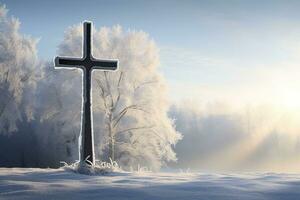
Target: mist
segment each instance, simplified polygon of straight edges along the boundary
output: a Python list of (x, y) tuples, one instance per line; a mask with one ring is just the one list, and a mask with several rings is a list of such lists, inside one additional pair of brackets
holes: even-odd
[(246, 105), (237, 109), (234, 105), (215, 102), (204, 104), (190, 100), (186, 100), (173, 106), (169, 115), (176, 119), (176, 127), (183, 135), (184, 139), (177, 144), (175, 151), (178, 157), (178, 162), (171, 165), (176, 168), (209, 171), (245, 172), (249, 171), (274, 172), (299, 172), (299, 167), (300, 163), (298, 157), (300, 150), (300, 126), (298, 122), (300, 118), (299, 114), (293, 111), (288, 111), (268, 105)]

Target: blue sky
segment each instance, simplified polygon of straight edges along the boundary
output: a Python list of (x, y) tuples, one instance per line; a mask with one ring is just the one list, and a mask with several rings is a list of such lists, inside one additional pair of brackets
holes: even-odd
[[(0, 1), (5, 4), (9, 10), (9, 14), (19, 18), (21, 22), (21, 32), (41, 39), (38, 45), (39, 56), (45, 59), (52, 59), (56, 54), (56, 47), (62, 41), (64, 32), (68, 26), (80, 23), (84, 20), (92, 20), (96, 27), (109, 26), (119, 24), (125, 29), (133, 29), (146, 31), (154, 40), (160, 48), (161, 62), (161, 70), (166, 77), (171, 89), (171, 96), (173, 100), (189, 98), (203, 100), (207, 100), (237, 96), (241, 96), (245, 99), (259, 96), (263, 93), (270, 92), (267, 96), (278, 95), (270, 82), (283, 82), (281, 76), (290, 76), (297, 79), (289, 74), (283, 74), (287, 71), (298, 73), (298, 68), (300, 48), (300, 1), (239, 1), (235, 0), (221, 1), (188, 1), (131, 1), (127, 0), (97, 1), (25, 1)], [(282, 87), (285, 88), (296, 85), (300, 90), (300, 83), (294, 81)], [(290, 89), (289, 93), (297, 92)]]

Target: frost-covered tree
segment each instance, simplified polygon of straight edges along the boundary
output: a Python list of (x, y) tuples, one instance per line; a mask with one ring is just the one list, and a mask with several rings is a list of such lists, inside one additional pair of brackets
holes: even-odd
[(42, 76), (42, 66), (37, 57), (36, 45), (37, 41), (29, 37), (22, 35), (19, 31), (20, 24), (18, 20), (7, 15), (7, 10), (4, 5), (0, 5), (0, 166), (17, 166), (21, 167), (32, 166), (38, 166), (38, 159), (35, 155), (37, 142), (32, 124), (34, 120), (34, 109), (37, 83)]
[[(150, 40), (147, 34), (143, 32), (131, 31), (124, 32), (119, 25), (112, 28), (102, 28), (98, 30), (94, 28), (93, 39), (93, 53), (96, 58), (118, 58), (121, 66), (117, 72), (104, 72), (98, 71), (93, 74), (93, 91), (94, 126), (96, 157), (105, 160), (112, 157), (116, 160), (124, 167), (137, 166), (138, 164), (150, 167), (153, 169), (159, 169), (165, 162), (176, 160), (176, 156), (172, 148), (182, 136), (174, 128), (173, 120), (168, 117), (167, 112), (169, 106), (166, 95), (167, 89), (163, 78), (159, 73), (157, 68), (159, 64), (158, 50), (152, 40)], [(63, 42), (60, 46), (60, 55), (81, 57), (82, 26), (78, 25), (68, 29)], [(79, 90), (78, 84), (76, 89)]]
[(38, 60), (36, 54), (36, 40), (30, 38), (22, 35), (19, 32), (19, 20), (7, 16), (7, 10), (4, 6), (0, 6), (0, 134), (8, 134), (17, 130), (17, 121), (28, 120), (33, 119), (33, 111), (32, 111), (34, 99), (30, 99), (34, 92), (37, 80), (41, 74), (37, 66), (38, 64)]
[(45, 167), (48, 166), (59, 166), (61, 161), (70, 162), (74, 162), (74, 160), (78, 159), (78, 139), (80, 131), (81, 88), (81, 81), (79, 72), (75, 70), (58, 70), (54, 69), (52, 61), (46, 64), (44, 78), (38, 83), (37, 90), (35, 109), (36, 124), (34, 125), (36, 136), (39, 142), (38, 145), (40, 161), (40, 165)]
[[(121, 71), (117, 80), (117, 83), (113, 83), (109, 78), (108, 72), (104, 72), (102, 77), (97, 77), (96, 82), (99, 89), (99, 95), (103, 104), (101, 109), (105, 114), (105, 119), (104, 121), (107, 133), (108, 155), (107, 155), (110, 159), (115, 160), (115, 152), (116, 146), (125, 144), (130, 145), (134, 145), (139, 140), (129, 141), (122, 141), (126, 138), (126, 134), (131, 134), (136, 133), (140, 130), (142, 130), (142, 133), (138, 133), (140, 135), (144, 133), (149, 131), (156, 135), (155, 128), (156, 124), (145, 124), (137, 123), (131, 127), (123, 126), (122, 130), (122, 121), (127, 117), (130, 112), (135, 111), (143, 112), (146, 116), (147, 115), (151, 116), (150, 112), (147, 107), (147, 103), (142, 104), (142, 103), (137, 101), (122, 105), (119, 105), (123, 95), (125, 95), (121, 92), (122, 84), (122, 80), (125, 72)], [(132, 95), (136, 93), (140, 87), (145, 87), (146, 85), (155, 82), (144, 82), (133, 88)], [(125, 137), (123, 136), (125, 133)]]

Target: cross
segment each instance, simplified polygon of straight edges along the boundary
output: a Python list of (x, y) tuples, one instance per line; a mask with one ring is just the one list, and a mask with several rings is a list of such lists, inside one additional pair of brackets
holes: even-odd
[(108, 70), (116, 70), (118, 67), (118, 60), (101, 60), (95, 59), (92, 55), (92, 38), (91, 27), (92, 23), (84, 21), (83, 26), (83, 58), (55, 57), (55, 67), (72, 68), (80, 68), (83, 72), (83, 104), (81, 120), (81, 138), (80, 161), (88, 160), (87, 164), (94, 164), (94, 151), (93, 128), (92, 123), (91, 100), (91, 78), (93, 69)]

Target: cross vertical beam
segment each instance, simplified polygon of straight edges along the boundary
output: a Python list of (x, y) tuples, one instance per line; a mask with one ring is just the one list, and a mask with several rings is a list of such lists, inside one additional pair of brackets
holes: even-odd
[(83, 41), (84, 39), (83, 46), (83, 58), (86, 58), (87, 56), (91, 56), (91, 23), (85, 23), (83, 24), (84, 28), (84, 32)]
[(83, 22), (83, 57), (81, 58), (55, 57), (55, 67), (72, 68), (77, 68), (82, 69), (83, 73), (83, 102), (81, 120), (81, 139), (80, 157), (80, 161), (85, 161), (86, 159), (88, 164), (94, 164), (95, 160), (94, 155), (94, 147), (93, 130), (92, 121), (91, 98), (91, 85), (92, 71), (95, 69), (99, 69), (104, 71), (111, 70), (116, 70), (118, 67), (118, 60), (99, 60), (95, 59), (92, 55), (92, 32), (91, 28), (92, 24), (91, 22)]

